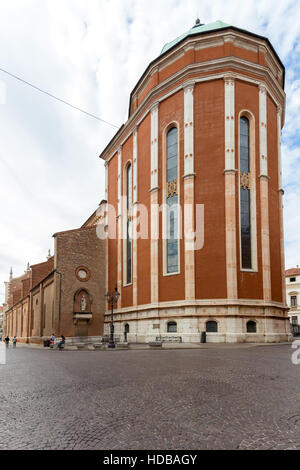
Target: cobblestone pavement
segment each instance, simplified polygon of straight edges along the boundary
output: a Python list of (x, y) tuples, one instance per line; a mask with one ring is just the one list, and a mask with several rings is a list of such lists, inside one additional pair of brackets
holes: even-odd
[(167, 449), (300, 449), (300, 367), (291, 363), (291, 345), (253, 346), (245, 347), (222, 347), (194, 350), (60, 351), (19, 347), (15, 350), (9, 349), (7, 365), (0, 367), (0, 449)]

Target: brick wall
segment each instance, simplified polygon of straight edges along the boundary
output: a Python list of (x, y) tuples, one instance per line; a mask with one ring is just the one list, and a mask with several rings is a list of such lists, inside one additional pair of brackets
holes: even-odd
[(53, 270), (54, 266), (54, 257), (52, 257), (47, 261), (42, 263), (36, 264), (31, 266), (32, 272), (32, 287), (36, 286), (36, 285)]
[[(97, 238), (96, 231), (96, 227), (88, 227), (55, 234), (56, 242), (56, 268), (62, 275), (61, 304), (60, 333), (67, 337), (82, 336), (97, 336), (103, 334), (103, 326), (105, 307), (105, 241)], [(86, 322), (74, 324), (73, 312), (74, 310), (74, 297), (80, 289), (85, 289), (92, 299), (91, 308), (92, 318), (89, 324)], [(80, 281), (76, 275), (76, 269), (81, 266), (87, 269), (90, 276), (87, 281)], [(56, 304), (59, 300), (59, 282), (57, 279), (56, 286)], [(56, 326), (60, 322), (56, 321)], [(57, 306), (56, 312), (59, 310)]]

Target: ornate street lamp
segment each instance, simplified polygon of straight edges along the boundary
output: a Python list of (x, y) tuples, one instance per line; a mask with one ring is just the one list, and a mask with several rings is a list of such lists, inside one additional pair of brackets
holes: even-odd
[(108, 303), (110, 303), (111, 307), (111, 312), (110, 331), (110, 336), (109, 341), (108, 348), (115, 348), (114, 335), (113, 313), (114, 304), (116, 304), (117, 303), (120, 296), (120, 294), (117, 289), (117, 287), (115, 287), (114, 291), (110, 294), (108, 291), (105, 295), (106, 298)]

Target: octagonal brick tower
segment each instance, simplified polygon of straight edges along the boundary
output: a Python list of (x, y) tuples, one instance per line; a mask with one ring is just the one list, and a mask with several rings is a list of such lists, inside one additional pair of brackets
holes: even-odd
[[(160, 337), (176, 337), (184, 342), (199, 342), (202, 330), (207, 332), (207, 341), (224, 342), (285, 342), (289, 337), (284, 279), (284, 255), (280, 137), (285, 113), (284, 67), (268, 39), (218, 21), (208, 25), (197, 24), (185, 34), (165, 45), (161, 53), (147, 68), (130, 95), (129, 118), (100, 155), (105, 160), (108, 238), (107, 243), (107, 290), (112, 291), (116, 285), (121, 295), (114, 316), (116, 336), (131, 342), (148, 342)], [(148, 235), (135, 236), (141, 229), (141, 213), (144, 230), (146, 222)], [(109, 309), (106, 313), (105, 333), (109, 333)], [(195, 242), (191, 241), (190, 232), (197, 232)]]

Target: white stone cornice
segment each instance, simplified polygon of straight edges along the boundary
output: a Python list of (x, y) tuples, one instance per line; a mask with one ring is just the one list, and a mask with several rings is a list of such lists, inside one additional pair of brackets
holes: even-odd
[[(115, 315), (116, 314), (128, 313), (146, 310), (155, 310), (167, 309), (171, 307), (177, 308), (184, 307), (198, 307), (221, 306), (225, 305), (228, 306), (245, 306), (263, 308), (271, 308), (288, 310), (289, 308), (284, 303), (273, 301), (269, 301), (257, 299), (235, 299), (227, 298), (225, 299), (204, 299), (172, 301), (160, 302), (129, 307), (125, 307), (121, 309), (114, 310)], [(106, 312), (105, 315), (110, 315), (110, 312)]]
[(234, 42), (235, 38), (235, 35), (233, 34), (228, 34), (224, 37), (223, 41), (224, 39), (224, 43), (233, 42)]
[[(268, 93), (276, 105), (282, 103), (284, 114), (285, 94), (278, 82), (273, 80), (266, 67), (256, 64), (250, 64), (246, 61), (239, 60), (232, 58), (226, 58), (221, 61), (212, 61), (188, 65), (172, 76), (153, 88), (146, 99), (132, 115), (122, 129), (117, 133), (101, 156), (105, 160), (109, 154), (108, 162), (113, 156), (112, 152), (117, 145), (121, 145), (126, 141), (133, 131), (132, 128), (128, 133), (128, 130), (134, 121), (137, 127), (145, 118), (151, 109), (156, 107), (158, 103), (162, 102), (166, 99), (179, 91), (183, 89), (184, 83), (174, 87), (175, 83), (191, 73), (198, 73), (208, 72), (206, 76), (192, 79), (196, 84), (212, 80), (223, 79), (226, 74), (232, 76), (233, 79), (236, 79), (257, 85), (261, 84), (261, 80), (236, 72), (228, 73), (223, 72), (219, 73), (210, 74), (210, 65), (216, 71), (220, 68), (229, 67), (233, 67), (237, 68), (241, 71), (256, 73), (266, 80), (270, 79), (275, 87), (280, 98), (275, 96), (269, 85), (266, 85)], [(160, 96), (156, 101), (149, 106), (149, 102), (159, 94)], [(186, 83), (190, 83), (190, 79), (187, 79)], [(162, 94), (163, 90), (167, 92)], [(212, 62), (216, 63), (213, 66)], [(167, 91), (172, 86), (171, 90)]]
[(200, 40), (195, 39), (195, 37), (188, 37), (184, 43), (185, 44), (178, 44), (178, 46), (175, 50), (171, 50), (167, 53), (160, 57), (158, 57), (150, 68), (148, 74), (145, 75), (135, 90), (133, 98), (137, 95), (141, 94), (149, 82), (149, 78), (153, 73), (153, 69), (157, 67), (160, 71), (162, 70), (176, 61), (183, 55), (183, 50), (191, 46), (197, 49), (215, 47), (223, 44), (227, 42), (232, 42), (239, 47), (250, 51), (258, 52), (260, 47), (265, 56), (268, 53), (271, 59), (272, 63), (276, 64), (279, 74), (280, 72), (280, 66), (274, 53), (270, 48), (264, 39), (255, 38), (236, 31), (216, 31), (214, 34), (210, 33), (208, 37), (202, 36)]

